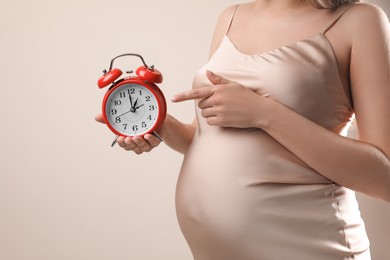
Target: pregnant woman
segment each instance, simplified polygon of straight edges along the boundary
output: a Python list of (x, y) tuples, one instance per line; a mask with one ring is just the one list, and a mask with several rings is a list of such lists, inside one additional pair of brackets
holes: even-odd
[[(211, 47), (210, 59), (195, 76), (192, 89), (173, 96), (172, 102), (194, 101), (196, 105), (196, 117), (192, 124), (184, 124), (169, 115), (159, 133), (167, 145), (185, 155), (177, 185), (176, 204), (178, 220), (195, 260), (241, 260), (370, 259), (369, 243), (355, 197), (355, 191), (390, 202), (390, 58), (389, 51), (390, 37), (389, 22), (383, 11), (375, 6), (354, 1), (318, 0), (256, 0), (251, 2), (228, 7), (222, 13), (217, 24)], [(161, 143), (153, 134), (142, 137), (119, 137), (118, 142), (121, 147), (139, 154), (150, 151)], [(359, 135), (356, 140), (345, 137), (345, 133), (355, 116)], [(100, 114), (96, 120), (103, 121)]]

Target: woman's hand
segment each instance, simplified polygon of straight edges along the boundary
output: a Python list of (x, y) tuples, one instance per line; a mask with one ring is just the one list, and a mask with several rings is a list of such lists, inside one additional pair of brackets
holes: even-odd
[(137, 154), (141, 154), (145, 152), (149, 152), (160, 144), (161, 142), (157, 137), (152, 134), (147, 134), (142, 137), (138, 136), (132, 137), (126, 137), (126, 138), (122, 136), (118, 137), (117, 142), (119, 146), (123, 148), (127, 151), (132, 151)]
[(209, 125), (225, 127), (245, 128), (256, 127), (261, 127), (264, 119), (261, 105), (265, 99), (264, 96), (260, 95), (236, 82), (229, 80), (217, 75), (210, 71), (207, 71), (206, 74), (212, 85), (211, 87), (206, 87), (194, 89), (175, 95), (172, 99), (173, 102), (179, 102), (189, 100), (199, 99), (198, 107), (201, 109), (201, 114)]
[[(157, 137), (152, 134), (147, 134), (142, 137), (138, 136), (132, 137), (124, 137), (122, 136), (118, 137), (117, 142), (119, 146), (128, 151), (132, 151), (137, 154), (141, 154), (145, 152), (149, 152), (160, 144), (161, 142)], [(105, 123), (105, 121), (102, 114), (98, 114), (95, 118), (95, 120), (101, 123)]]

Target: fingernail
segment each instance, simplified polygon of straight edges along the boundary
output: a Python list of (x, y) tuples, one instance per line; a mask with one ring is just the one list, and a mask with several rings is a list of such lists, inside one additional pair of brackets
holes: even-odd
[(172, 98), (171, 96), (171, 101), (174, 102), (178, 101), (177, 100), (177, 96), (173, 96)]

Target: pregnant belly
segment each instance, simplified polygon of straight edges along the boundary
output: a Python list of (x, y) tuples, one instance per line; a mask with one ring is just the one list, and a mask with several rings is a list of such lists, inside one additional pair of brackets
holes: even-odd
[[(177, 185), (176, 196), (176, 206), (179, 223), (183, 233), (196, 259), (246, 259), (241, 256), (252, 250), (262, 250), (267, 247), (273, 247), (274, 242), (281, 237), (286, 237), (286, 228), (303, 228), (302, 226), (290, 225), (293, 218), (300, 223), (308, 226), (304, 228), (309, 233), (304, 235), (315, 239), (320, 231), (316, 228), (326, 222), (331, 224), (332, 231), (339, 229), (341, 221), (336, 218), (332, 224), (328, 217), (335, 215), (333, 201), (335, 185), (308, 167), (264, 132), (254, 130), (242, 135), (233, 132), (223, 133), (217, 136), (209, 135), (196, 136), (188, 152), (185, 156)], [(295, 242), (296, 230), (291, 230), (291, 237), (287, 240)], [(309, 222), (314, 217), (307, 214), (308, 210), (317, 216), (315, 221)]]
[[(240, 219), (240, 223), (248, 223), (242, 213), (247, 211), (248, 204), (254, 198), (253, 193), (260, 185), (268, 183), (299, 184), (322, 184), (331, 182), (311, 169), (267, 134), (260, 130), (225, 129), (218, 132), (203, 134), (196, 134), (189, 150), (184, 158), (177, 186), (177, 206), (179, 222), (185, 224), (188, 220), (192, 223), (203, 222), (198, 225), (183, 225), (189, 227), (195, 227), (211, 231), (225, 232), (230, 234), (234, 234), (244, 228), (237, 224), (232, 225), (236, 219)], [(205, 232), (206, 236), (230, 237), (226, 234), (215, 234)], [(229, 212), (222, 219), (214, 216), (220, 216), (221, 212)], [(214, 229), (219, 225), (225, 228)], [(195, 232), (185, 232), (190, 235)]]

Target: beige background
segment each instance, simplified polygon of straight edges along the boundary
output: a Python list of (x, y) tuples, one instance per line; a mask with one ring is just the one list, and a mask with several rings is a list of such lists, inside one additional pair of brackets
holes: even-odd
[[(2, 121), (0, 142), (0, 260), (119, 260), (123, 259), (146, 260), (190, 260), (191, 255), (177, 225), (174, 204), (174, 191), (182, 156), (162, 145), (151, 153), (139, 157), (110, 146), (113, 136), (107, 128), (94, 122), (93, 117), (99, 110), (104, 91), (96, 88), (96, 81), (113, 56), (127, 52), (136, 52), (144, 55), (147, 62), (152, 63), (164, 73), (165, 81), (161, 86), (168, 98), (175, 93), (190, 88), (193, 74), (207, 59), (209, 43), (217, 16), (224, 7), (236, 2), (232, 0), (209, 1), (155, 0), (144, 1), (116, 0), (49, 0), (21, 1), (1, 0), (0, 17), (0, 58), (1, 80), (0, 113)], [(388, 244), (390, 229), (390, 205), (359, 195), (362, 211), (372, 243), (373, 259), (390, 259)], [(192, 103), (174, 104), (169, 103), (169, 112), (189, 123), (194, 116)], [(384, 0), (376, 2), (389, 9), (389, 3)], [(126, 64), (139, 65), (138, 61), (129, 59)]]

